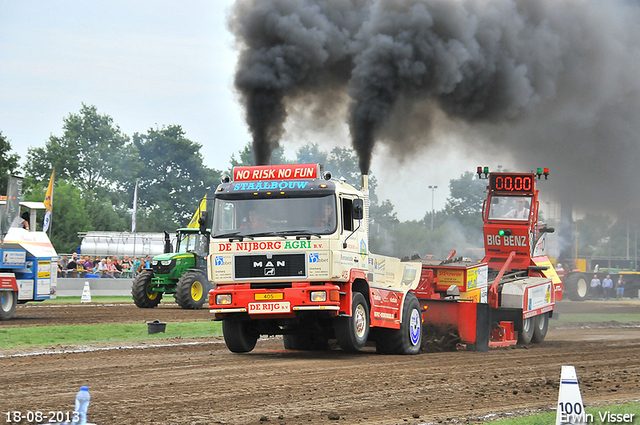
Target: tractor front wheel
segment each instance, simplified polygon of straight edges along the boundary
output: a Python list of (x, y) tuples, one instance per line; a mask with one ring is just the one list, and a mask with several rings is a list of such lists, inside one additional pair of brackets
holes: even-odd
[(138, 274), (134, 280), (132, 286), (132, 297), (137, 307), (142, 308), (153, 308), (157, 307), (161, 300), (163, 294), (160, 292), (155, 292), (151, 291), (152, 285), (153, 272), (149, 270), (145, 270)]
[(208, 293), (211, 286), (205, 274), (199, 271), (192, 271), (186, 273), (178, 280), (175, 297), (176, 301), (181, 308), (186, 309), (197, 309), (201, 308), (207, 299)]
[(4, 320), (12, 318), (15, 312), (17, 304), (18, 294), (16, 291), (0, 291), (0, 320)]

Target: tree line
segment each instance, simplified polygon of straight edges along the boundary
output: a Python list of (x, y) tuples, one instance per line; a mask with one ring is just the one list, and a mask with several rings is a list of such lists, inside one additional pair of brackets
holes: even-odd
[[(0, 132), (0, 193), (5, 195), (8, 175), (19, 173), (24, 175), (24, 196), (26, 201), (42, 201), (54, 166), (56, 172), (53, 209), (52, 242), (58, 252), (73, 252), (80, 243), (78, 233), (92, 230), (125, 232), (131, 230), (133, 190), (138, 185), (136, 232), (172, 231), (187, 224), (204, 194), (212, 195), (223, 174), (230, 173), (235, 165), (254, 165), (254, 159), (250, 141), (229, 159), (229, 170), (218, 170), (205, 165), (201, 151), (202, 145), (187, 138), (180, 125), (161, 126), (127, 137), (110, 116), (99, 112), (95, 106), (83, 104), (79, 111), (64, 117), (61, 136), (51, 135), (43, 147), (30, 148), (21, 168), (19, 155), (11, 152), (11, 142)], [(481, 212), (486, 183), (468, 172), (449, 182), (450, 195), (443, 209), (434, 213), (431, 231), (432, 213), (428, 210), (420, 220), (399, 221), (392, 201), (378, 199), (375, 172), (371, 172), (369, 181), (371, 198), (371, 252), (400, 257), (431, 254), (442, 259), (453, 248), (460, 254), (481, 258), (483, 245)], [(603, 254), (624, 255), (627, 248), (626, 237), (629, 220), (616, 221), (605, 215), (588, 215), (577, 223), (582, 242), (578, 251), (587, 255)], [(308, 144), (297, 150), (295, 159), (286, 158), (282, 148), (275, 149), (270, 163), (321, 163), (337, 177), (344, 177), (355, 186), (359, 186), (360, 176), (357, 157), (351, 149), (338, 147), (326, 152), (318, 144)], [(41, 229), (44, 212), (39, 212), (37, 226)], [(428, 197), (428, 190), (418, 188), (417, 192)], [(631, 225), (634, 233), (637, 223), (637, 215)], [(632, 255), (637, 246), (634, 240)]]

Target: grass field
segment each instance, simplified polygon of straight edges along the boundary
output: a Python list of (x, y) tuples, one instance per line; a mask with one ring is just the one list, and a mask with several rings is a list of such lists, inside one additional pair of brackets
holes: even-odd
[(12, 349), (35, 348), (63, 345), (80, 345), (93, 344), (150, 341), (175, 338), (209, 338), (222, 335), (220, 322), (181, 322), (168, 324), (164, 333), (148, 334), (146, 323), (136, 324), (74, 325), (35, 327), (21, 327), (0, 329), (0, 349)]

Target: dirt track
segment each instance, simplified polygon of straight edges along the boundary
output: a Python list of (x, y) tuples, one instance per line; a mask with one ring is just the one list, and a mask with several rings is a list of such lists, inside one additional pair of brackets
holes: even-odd
[[(72, 411), (75, 393), (81, 385), (89, 385), (92, 396), (88, 419), (99, 424), (302, 424), (373, 424), (464, 423), (471, 419), (476, 422), (488, 415), (552, 408), (556, 404), (560, 364), (576, 365), (585, 403), (589, 405), (640, 399), (640, 328), (611, 323), (596, 326), (586, 323), (565, 330), (552, 321), (547, 340), (540, 345), (492, 350), (488, 353), (459, 352), (422, 354), (418, 356), (387, 356), (375, 354), (374, 349), (358, 355), (340, 352), (286, 352), (277, 338), (260, 341), (255, 351), (245, 355), (230, 354), (220, 340), (162, 341), (170, 346), (138, 348), (113, 348), (108, 350), (0, 357), (2, 392), (2, 423), (8, 410)], [(13, 321), (0, 323), (0, 327), (82, 323), (165, 321), (209, 321), (209, 313), (205, 311), (185, 311), (171, 305), (152, 310), (140, 310), (131, 305), (103, 306), (30, 307), (20, 306)], [(558, 312), (595, 312), (637, 313), (640, 309), (639, 302), (628, 301), (621, 303), (611, 302), (559, 303)]]

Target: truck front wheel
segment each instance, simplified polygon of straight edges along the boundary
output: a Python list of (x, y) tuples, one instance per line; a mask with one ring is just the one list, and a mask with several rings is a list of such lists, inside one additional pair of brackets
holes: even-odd
[(197, 309), (201, 308), (207, 299), (208, 291), (211, 286), (205, 274), (199, 271), (186, 272), (178, 281), (177, 284), (175, 299), (179, 306), (184, 309)]
[(142, 308), (155, 308), (160, 302), (162, 298), (162, 292), (151, 292), (152, 286), (153, 271), (145, 270), (136, 276), (132, 285), (132, 297), (137, 307)]
[(549, 313), (544, 313), (535, 317), (535, 321), (532, 342), (537, 343), (542, 342), (545, 338), (547, 333), (549, 322)]
[(235, 353), (243, 353), (252, 351), (255, 348), (259, 335), (255, 325), (251, 320), (242, 320), (224, 319), (222, 325), (223, 335), (226, 344), (229, 350)]
[(350, 317), (340, 317), (335, 320), (334, 327), (335, 334), (338, 344), (343, 350), (352, 352), (359, 351), (364, 347), (367, 341), (370, 326), (369, 307), (363, 295), (358, 292), (354, 292), (352, 302), (352, 313)]
[(15, 312), (17, 304), (17, 291), (0, 291), (0, 320), (4, 320), (12, 318)]

